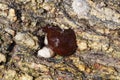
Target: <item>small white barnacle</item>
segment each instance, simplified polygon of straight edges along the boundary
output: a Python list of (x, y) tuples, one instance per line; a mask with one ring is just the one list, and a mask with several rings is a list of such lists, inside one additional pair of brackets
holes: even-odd
[(87, 0), (73, 0), (72, 7), (75, 13), (79, 16), (87, 16), (88, 11), (89, 13), (90, 8), (87, 2), (85, 1)]
[(51, 48), (45, 46), (44, 48), (43, 46), (43, 48), (39, 50), (37, 55), (40, 57), (48, 58), (53, 57), (55, 53), (51, 50), (53, 49), (49, 49)]

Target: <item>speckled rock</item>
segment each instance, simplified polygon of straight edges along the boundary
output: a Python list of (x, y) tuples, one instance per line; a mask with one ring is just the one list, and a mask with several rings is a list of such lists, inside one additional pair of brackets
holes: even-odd
[(1, 10), (5, 10), (8, 9), (8, 5), (6, 4), (0, 3), (0, 8)]
[(16, 75), (16, 71), (12, 70), (9, 70), (5, 71), (5, 76), (4, 74), (3, 79), (8, 80), (13, 80)]
[(48, 75), (42, 75), (44, 76), (37, 77), (35, 80), (54, 80)]
[[(82, 36), (84, 39), (88, 39), (90, 41), (86, 41), (87, 42), (86, 45), (87, 43), (86, 47), (88, 44), (88, 47), (97, 51), (97, 50), (101, 50), (106, 51), (109, 47), (109, 39), (106, 37), (102, 36), (98, 36), (94, 34), (91, 33), (91, 34), (88, 32), (89, 33), (83, 32), (82, 31), (81, 35), (78, 36)], [(81, 43), (84, 43), (85, 41), (81, 41)], [(81, 48), (83, 46), (80, 46), (80, 43), (78, 43)]]
[(31, 75), (26, 74), (22, 74), (19, 78), (18, 80), (33, 80), (33, 77), (29, 76)]
[[(19, 61), (17, 65), (18, 65), (18, 67), (23, 71), (27, 73), (31, 73), (32, 74), (38, 75), (38, 74), (35, 74), (39, 72), (39, 70), (43, 72), (49, 72), (49, 68), (46, 66), (41, 64), (37, 64), (32, 62), (32, 63), (27, 63), (26, 61), (24, 64), (23, 62)], [(31, 71), (35, 71), (35, 72), (33, 72), (31, 73)], [(37, 70), (38, 72), (36, 72)], [(36, 71), (35, 71), (36, 70)]]
[(6, 62), (6, 59), (5, 54), (4, 56), (1, 52), (0, 54), (0, 64), (2, 62)]
[(21, 2), (25, 4), (31, 1), (32, 0), (19, 0), (17, 1)]
[(88, 48), (87, 41), (83, 40), (78, 39), (80, 40), (77, 41), (78, 47), (78, 49), (82, 51), (82, 50), (86, 50)]
[(14, 36), (15, 35), (15, 31), (9, 28), (5, 28), (5, 31), (11, 35)]
[[(98, 2), (100, 1), (96, 2), (98, 1), (95, 2), (89, 1), (88, 2), (91, 6), (92, 8), (90, 12), (90, 14), (93, 18), (93, 16), (96, 17), (97, 21), (96, 22), (98, 21), (98, 23), (100, 19), (102, 21), (102, 25), (103, 24), (107, 27), (111, 29), (116, 29), (120, 28), (120, 18), (119, 20), (120, 14), (119, 13), (120, 8), (117, 6), (118, 4), (115, 5), (114, 2), (118, 3), (120, 1), (116, 2), (118, 1), (115, 1), (111, 2), (113, 1), (108, 1), (107, 5), (106, 2), (102, 1)], [(118, 11), (118, 12), (116, 11), (117, 9)], [(114, 5), (116, 6), (113, 6)], [(114, 7), (111, 7), (112, 6)]]
[(78, 58), (73, 57), (69, 58), (72, 59), (75, 66), (81, 71), (85, 71), (86, 67), (84, 63), (79, 60), (81, 59)]
[(0, 16), (2, 16), (7, 17), (8, 13), (7, 10), (9, 9), (7, 4), (0, 3)]
[(39, 70), (37, 69), (39, 69), (44, 72), (48, 72), (49, 70), (50, 69), (46, 66), (41, 64), (32, 63), (29, 65), (27, 65), (31, 68)]
[(38, 38), (37, 37), (32, 35), (32, 34), (24, 32), (18, 32), (15, 37), (14, 40), (15, 38), (16, 43), (21, 45), (24, 46), (34, 49), (37, 49), (39, 45), (38, 44)]
[(8, 17), (7, 15), (8, 19), (12, 22), (15, 22), (17, 19), (16, 13), (15, 9), (11, 8), (9, 10)]
[[(4, 63), (4, 59), (0, 64), (0, 80), (32, 80), (30, 79), (39, 80), (109, 80), (107, 79), (114, 80), (120, 80), (120, 38), (119, 40), (120, 34), (120, 13), (120, 1), (118, 0), (82, 0), (0, 0), (0, 53), (4, 54), (7, 60)], [(38, 39), (33, 37), (39, 36), (40, 40), (44, 38), (44, 34), (41, 29), (41, 27), (45, 27), (47, 24), (51, 25), (57, 25), (62, 28), (66, 29), (71, 28), (75, 31), (77, 42), (78, 48), (76, 51), (76, 53), (68, 57), (61, 57), (57, 55), (53, 58), (45, 59), (46, 58), (37, 57), (37, 51), (39, 47), (38, 43)], [(80, 17), (76, 14), (75, 9), (79, 12), (79, 9), (75, 8), (80, 4), (73, 6), (75, 7), (74, 10), (72, 6), (74, 1), (85, 1), (89, 8), (87, 8), (88, 11), (84, 14), (80, 15)], [(23, 32), (27, 30), (29, 32)], [(15, 41), (15, 46), (13, 45)], [(17, 17), (17, 20), (14, 18)], [(15, 30), (15, 35), (14, 33)]]

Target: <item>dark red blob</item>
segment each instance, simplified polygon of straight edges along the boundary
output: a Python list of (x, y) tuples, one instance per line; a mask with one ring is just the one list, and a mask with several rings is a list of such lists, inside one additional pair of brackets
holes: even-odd
[(74, 31), (71, 29), (62, 29), (58, 27), (54, 26), (55, 27), (51, 26), (46, 26), (48, 27), (44, 27), (43, 30), (46, 34), (47, 32), (48, 46), (57, 54), (63, 56), (67, 56), (73, 54), (76, 50), (77, 46), (76, 41), (76, 37)]

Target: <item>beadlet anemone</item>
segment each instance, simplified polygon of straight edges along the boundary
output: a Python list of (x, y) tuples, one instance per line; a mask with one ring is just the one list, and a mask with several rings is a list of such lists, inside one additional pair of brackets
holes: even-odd
[[(56, 26), (45, 26), (47, 27), (43, 27), (42, 29), (46, 34), (46, 40), (47, 38), (46, 42), (45, 40), (47, 48), (49, 48), (50, 52), (55, 53), (61, 56), (68, 56), (72, 54), (76, 51), (77, 47), (76, 41), (76, 37), (74, 32), (71, 28), (67, 29), (62, 29)], [(40, 50), (38, 53), (38, 55), (43, 54), (45, 53), (42, 53)], [(49, 53), (52, 55), (54, 54)], [(50, 54), (49, 57), (51, 57)], [(46, 52), (45, 54), (47, 54)]]

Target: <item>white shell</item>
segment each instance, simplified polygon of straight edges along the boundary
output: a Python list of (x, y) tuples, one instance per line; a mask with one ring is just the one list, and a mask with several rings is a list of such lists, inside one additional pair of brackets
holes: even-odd
[(49, 48), (48, 47), (44, 47), (38, 51), (38, 56), (40, 57), (49, 58), (53, 56), (54, 56), (54, 52)]
[(79, 16), (86, 16), (89, 11), (90, 8), (87, 3), (86, 0), (73, 0), (72, 7), (75, 13)]

